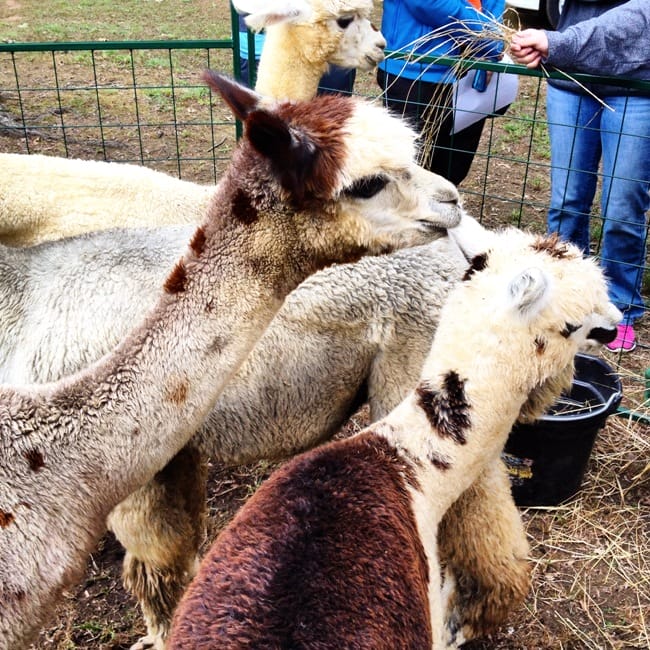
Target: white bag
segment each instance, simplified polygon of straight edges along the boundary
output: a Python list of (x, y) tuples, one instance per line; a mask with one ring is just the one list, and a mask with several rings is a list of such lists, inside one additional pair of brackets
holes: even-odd
[[(494, 114), (508, 106), (516, 99), (519, 82), (518, 75), (510, 73), (492, 73), (489, 83), (484, 91), (479, 91), (472, 87), (475, 75), (480, 70), (470, 70), (467, 74), (454, 83), (453, 99), (454, 123), (451, 133), (456, 133), (487, 116)], [(502, 62), (511, 63), (511, 59), (505, 55)]]

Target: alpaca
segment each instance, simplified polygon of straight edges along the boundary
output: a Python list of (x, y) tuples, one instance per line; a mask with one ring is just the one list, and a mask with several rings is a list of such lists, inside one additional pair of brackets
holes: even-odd
[[(266, 30), (265, 41), (257, 72), (256, 90), (263, 95), (278, 98), (307, 99), (315, 95), (320, 79), (331, 63), (346, 68), (372, 69), (384, 59), (386, 42), (381, 32), (372, 25), (370, 18), (373, 6), (372, 0), (292, 0), (274, 5), (266, 0), (235, 0), (234, 5), (238, 11), (249, 14), (245, 20), (248, 26), (255, 31)], [(300, 71), (297, 76), (297, 64)]]
[(167, 650), (301, 647), (394, 650), (459, 647), (454, 630), (446, 629), (436, 531), (444, 514), (456, 500), (500, 454), (512, 426), (522, 413), (541, 413), (571, 381), (574, 355), (586, 346), (611, 340), (621, 313), (608, 300), (605, 278), (594, 261), (583, 257), (578, 247), (512, 229), (491, 238), (489, 250), (473, 260), (463, 280), (449, 294), (418, 384), (393, 411), (352, 438), (329, 443), (296, 457), (271, 475), (218, 536), (176, 610)]
[(119, 226), (152, 226), (159, 224), (187, 223), (197, 225), (205, 214), (215, 190), (215, 186), (203, 185), (179, 179), (158, 171), (134, 164), (76, 159), (36, 154), (0, 153), (0, 242), (6, 246), (26, 246), (87, 232)]
[[(386, 413), (416, 380), (448, 287), (460, 277), (465, 259), (446, 236), (428, 245), (330, 267), (300, 285), (291, 295), (225, 391), (195, 438), (194, 448), (179, 455), (156, 479), (127, 499), (110, 517), (111, 528), (126, 547), (125, 576), (127, 586), (137, 597), (145, 613), (152, 639), (165, 632), (174, 606), (191, 574), (204, 533), (205, 477), (194, 450), (199, 444), (219, 462), (231, 464), (262, 458), (280, 458), (312, 446), (332, 436), (365, 393), (369, 394), (373, 414)], [(23, 383), (52, 381), (82, 368), (110, 350), (144, 314), (155, 299), (158, 288), (191, 235), (192, 226), (168, 226), (163, 228), (102, 231), (22, 249), (5, 248), (0, 259), (0, 382)], [(454, 186), (434, 175), (428, 184), (437, 223), (454, 224), (459, 214)], [(406, 184), (393, 197), (409, 196), (415, 191)], [(319, 414), (306, 424), (308, 412)], [(264, 438), (256, 429), (263, 422)], [(400, 213), (409, 206), (398, 205)]]
[(0, 397), (0, 649), (25, 648), (50, 613), (61, 591), (80, 577), (88, 555), (105, 530), (106, 517), (114, 506), (149, 480), (186, 444), (291, 290), (318, 268), (392, 250), (423, 230), (432, 211), (424, 189), (415, 200), (419, 208), (407, 216), (392, 209), (394, 185), (405, 176), (422, 188), (430, 174), (415, 165), (415, 132), (380, 107), (351, 97), (322, 97), (310, 102), (284, 103), (268, 109), (255, 92), (216, 73), (206, 72), (205, 79), (245, 124), (246, 133), (217, 189), (207, 214), (180, 260), (167, 276), (157, 302), (142, 321), (112, 352), (79, 373), (43, 386), (1, 387)]
[[(202, 219), (215, 188), (175, 178), (163, 173), (132, 164), (62, 158), (49, 156), (0, 153), (0, 242), (14, 246), (29, 246), (44, 241), (119, 226), (130, 227), (185, 223), (196, 224)], [(315, 96), (322, 71), (331, 63), (369, 70), (384, 58), (385, 39), (368, 19), (372, 6), (371, 0), (282, 0), (258, 2), (254, 0), (239, 0), (236, 4), (253, 13), (250, 18), (258, 29), (267, 29), (267, 44), (261, 57), (256, 90), (266, 97), (305, 100)]]

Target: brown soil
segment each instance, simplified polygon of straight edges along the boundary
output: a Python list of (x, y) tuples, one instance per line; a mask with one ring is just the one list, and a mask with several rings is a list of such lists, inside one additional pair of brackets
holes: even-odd
[[(647, 423), (612, 416), (598, 437), (580, 494), (569, 503), (553, 508), (521, 511), (531, 542), (534, 587), (524, 607), (491, 639), (471, 644), (472, 649), (544, 650), (593, 648), (640, 649), (650, 647), (650, 474), (648, 462), (650, 444)], [(150, 88), (138, 92), (138, 121), (148, 125), (138, 131), (130, 79), (132, 71), (129, 59), (115, 53), (98, 53), (93, 57), (70, 52), (55, 55), (58, 74), (69, 90), (57, 98), (57, 85), (52, 83), (52, 54), (26, 54), (12, 59), (0, 56), (0, 151), (48, 154), (139, 162), (195, 181), (212, 183), (220, 174), (236, 141), (232, 120), (216, 105), (212, 109), (196, 73), (205, 65), (204, 53), (183, 53), (174, 64), (178, 89), (171, 94), (166, 54), (134, 54), (137, 85)], [(490, 225), (513, 224), (542, 229), (548, 194), (548, 160), (537, 136), (533, 139), (529, 120), (536, 106), (543, 106), (538, 79), (522, 79), (519, 98), (506, 117), (489, 122), (472, 171), (463, 188), (468, 209)], [(120, 568), (123, 550), (109, 533), (89, 560), (84, 584), (66, 594), (53, 620), (34, 647), (57, 650), (115, 650), (128, 648), (145, 631), (137, 609), (120, 584)], [(267, 463), (227, 470), (212, 468), (210, 479), (209, 542), (274, 467)], [(649, 412), (642, 372), (650, 366), (650, 339), (647, 325), (641, 325), (639, 350), (623, 358), (607, 357), (625, 379), (625, 407), (647, 418)], [(81, 89), (92, 84), (92, 68), (96, 79), (113, 87), (101, 98), (103, 131), (99, 129), (95, 93)], [(21, 3), (12, 1), (0, 6), (0, 16), (13, 23), (22, 21)], [(360, 74), (356, 89), (363, 94), (377, 94), (372, 76)], [(367, 423), (364, 409), (344, 427), (340, 435), (347, 435)], [(223, 52), (212, 52), (211, 67), (232, 69)], [(12, 78), (18, 74), (22, 93), (19, 101)], [(538, 128), (543, 128), (543, 111), (537, 114)]]

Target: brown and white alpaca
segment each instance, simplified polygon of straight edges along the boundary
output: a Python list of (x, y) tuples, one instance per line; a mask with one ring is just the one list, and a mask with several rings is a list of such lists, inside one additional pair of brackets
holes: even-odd
[[(0, 387), (0, 649), (17, 650), (28, 644), (51, 612), (62, 589), (76, 581), (84, 570), (86, 558), (106, 528), (105, 519), (112, 508), (153, 476), (186, 444), (281, 305), (285, 295), (309, 274), (335, 261), (350, 261), (368, 253), (383, 253), (419, 237), (433, 212), (427, 191), (417, 193), (418, 213), (407, 218), (392, 208), (391, 184), (406, 176), (422, 188), (430, 174), (415, 165), (414, 131), (379, 107), (350, 97), (321, 97), (310, 102), (282, 103), (272, 108), (262, 106), (258, 94), (220, 75), (206, 72), (206, 79), (245, 123), (246, 133), (217, 189), (204, 222), (196, 231), (186, 252), (167, 277), (160, 298), (144, 320), (112, 352), (82, 372), (49, 385)], [(376, 189), (371, 201), (366, 194), (369, 182)]]
[(524, 413), (541, 413), (571, 381), (575, 352), (612, 338), (621, 313), (609, 302), (603, 272), (574, 246), (512, 229), (492, 237), (489, 250), (474, 259), (463, 280), (449, 295), (418, 385), (389, 415), (351, 438), (331, 443), (296, 457), (270, 476), (218, 536), (176, 611), (168, 646), (169, 650), (301, 647), (394, 650), (457, 647), (456, 630), (446, 629), (437, 540), (438, 524), (451, 505), (500, 454), (513, 424)]
[[(30, 246), (40, 242), (113, 227), (159, 226), (164, 224), (197, 223), (202, 219), (215, 188), (179, 179), (139, 165), (48, 156), (0, 153), (0, 242), (14, 246)], [(265, 97), (300, 99), (308, 99), (316, 95), (320, 77), (330, 63), (352, 68), (371, 69), (384, 58), (385, 39), (369, 20), (372, 0), (241, 0), (237, 5), (252, 13), (250, 19), (257, 29), (266, 28), (267, 35), (255, 89)]]

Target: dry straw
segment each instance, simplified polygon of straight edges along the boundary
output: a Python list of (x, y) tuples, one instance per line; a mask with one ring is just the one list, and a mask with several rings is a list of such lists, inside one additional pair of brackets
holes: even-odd
[[(440, 57), (436, 57), (434, 50), (443, 45), (449, 46), (448, 50), (459, 52), (458, 61), (450, 67), (445, 79), (452, 81), (462, 76), (469, 66), (469, 62), (479, 59), (486, 48), (486, 43), (502, 43), (504, 52), (508, 52), (512, 38), (521, 28), (518, 16), (513, 12), (518, 25), (514, 27), (482, 12), (478, 12), (483, 19), (474, 21), (453, 19), (448, 23), (407, 44), (401, 48), (389, 54), (387, 58), (399, 58), (404, 64), (421, 63), (423, 67), (422, 73), (412, 81), (415, 87), (428, 67), (435, 64)], [(446, 89), (441, 85), (423, 111), (422, 116), (424, 123), (420, 156), (420, 164), (426, 164), (432, 153), (444, 117), (445, 109), (451, 106), (451, 88)], [(559, 69), (541, 64), (540, 68), (545, 76), (549, 77), (549, 70), (560, 74), (574, 83), (606, 108), (612, 110), (609, 106), (571, 75)], [(432, 43), (432, 47), (427, 49), (428, 43)]]
[(527, 604), (528, 613), (534, 615), (534, 622), (520, 615), (522, 635), (533, 637), (553, 631), (556, 647), (589, 648), (650, 648), (648, 605), (650, 598), (650, 537), (649, 533), (650, 479), (646, 465), (650, 452), (647, 427), (641, 423), (610, 416), (606, 427), (599, 435), (581, 491), (575, 499), (559, 507), (527, 511), (525, 517), (532, 547), (534, 588)]

